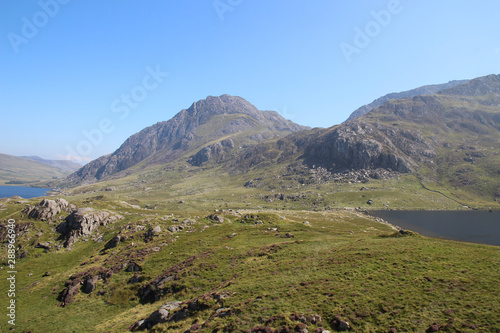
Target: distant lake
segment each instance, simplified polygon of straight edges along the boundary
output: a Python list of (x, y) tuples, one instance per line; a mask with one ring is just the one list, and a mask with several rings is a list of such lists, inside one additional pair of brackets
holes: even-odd
[(487, 211), (373, 211), (369, 214), (379, 217), (392, 224), (408, 230), (414, 231), (425, 236), (468, 242), (500, 246), (500, 211), (489, 212)]
[(20, 196), (23, 198), (27, 199), (31, 198), (45, 195), (49, 191), (52, 189), (48, 188), (37, 188), (33, 187), (15, 186), (0, 186), (0, 198), (15, 196)]

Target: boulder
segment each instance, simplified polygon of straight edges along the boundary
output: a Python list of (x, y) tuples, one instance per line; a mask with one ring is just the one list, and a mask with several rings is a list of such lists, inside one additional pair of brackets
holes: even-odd
[(137, 283), (142, 282), (143, 278), (139, 275), (137, 274), (133, 274), (135, 275), (131, 277), (128, 281), (129, 284), (133, 284)]
[(173, 233), (175, 233), (182, 232), (184, 228), (184, 226), (170, 226), (166, 229), (169, 231)]
[(334, 320), (332, 321), (332, 325), (335, 329), (337, 331), (347, 331), (351, 329), (350, 324), (346, 321), (342, 319), (338, 316), (335, 316)]
[(120, 235), (116, 235), (109, 241), (105, 244), (104, 248), (105, 250), (109, 249), (114, 248), (118, 245), (122, 238)]
[(95, 290), (98, 279), (98, 278), (97, 274), (96, 276), (89, 276), (85, 279), (82, 290), (83, 292), (88, 294), (94, 291)]
[(151, 326), (168, 321), (170, 313), (167, 309), (161, 308), (152, 313), (146, 320)]
[(63, 211), (68, 211), (70, 206), (68, 202), (65, 199), (57, 198), (54, 200), (44, 199), (36, 206), (31, 205), (27, 205), (22, 212), (31, 218), (44, 221), (50, 220)]
[(65, 221), (59, 224), (55, 230), (60, 233), (66, 238), (64, 246), (68, 247), (78, 240), (79, 237), (91, 235), (99, 226), (104, 226), (123, 218), (122, 216), (114, 214), (108, 211), (96, 211), (91, 208), (80, 208), (73, 212), (65, 218)]
[(160, 306), (160, 309), (165, 309), (171, 312), (176, 310), (180, 309), (182, 302), (178, 301), (171, 301), (164, 304), (165, 305)]
[(125, 270), (125, 271), (130, 272), (137, 272), (142, 271), (142, 267), (134, 262), (130, 262)]
[(37, 243), (36, 248), (41, 248), (47, 251), (50, 250), (51, 247), (49, 243), (45, 242), (41, 242), (43, 243)]
[(67, 282), (66, 283), (66, 288), (60, 293), (58, 298), (61, 302), (59, 305), (63, 307), (72, 302), (75, 295), (79, 292), (80, 286), (80, 281), (78, 280), (71, 280)]
[(213, 221), (218, 223), (222, 223), (224, 222), (224, 218), (221, 215), (217, 214), (212, 214), (208, 216), (208, 220), (209, 219)]

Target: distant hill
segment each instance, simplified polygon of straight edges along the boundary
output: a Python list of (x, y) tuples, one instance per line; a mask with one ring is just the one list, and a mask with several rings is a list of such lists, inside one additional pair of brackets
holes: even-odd
[(20, 157), (29, 159), (52, 166), (60, 169), (70, 171), (68, 172), (73, 172), (77, 170), (82, 167), (82, 165), (78, 163), (72, 161), (66, 160), (47, 160), (42, 158), (38, 156), (22, 156)]
[(14, 156), (0, 153), (0, 184), (11, 184), (16, 185), (53, 180), (57, 178), (63, 178), (72, 172), (71, 171), (27, 158)]
[(395, 93), (391, 93), (383, 96), (366, 105), (364, 105), (359, 108), (352, 113), (347, 120), (348, 121), (353, 120), (362, 116), (369, 112), (373, 109), (391, 100), (406, 98), (409, 98), (421, 95), (427, 95), (434, 94), (442, 90), (452, 88), (462, 84), (468, 82), (468, 80), (456, 80), (443, 84), (428, 85), (406, 91)]

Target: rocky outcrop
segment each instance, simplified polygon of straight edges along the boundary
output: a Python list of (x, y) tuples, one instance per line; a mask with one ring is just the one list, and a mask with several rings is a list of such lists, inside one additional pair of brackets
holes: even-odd
[(204, 163), (210, 161), (214, 161), (220, 163), (226, 160), (226, 156), (234, 147), (234, 143), (232, 139), (227, 139), (214, 144), (205, 147), (200, 150), (194, 155), (190, 157), (188, 161), (191, 165), (196, 166), (200, 166)]
[[(207, 322), (216, 317), (225, 317), (234, 315), (234, 311), (230, 308), (223, 307), (224, 301), (229, 298), (235, 293), (231, 292), (215, 292), (202, 295), (190, 300), (182, 302), (176, 301), (167, 302), (152, 313), (148, 317), (137, 322), (130, 326), (131, 331), (136, 331), (150, 329), (154, 326), (160, 323), (171, 322), (178, 322), (194, 316), (200, 311), (212, 308), (213, 313)], [(197, 326), (201, 329), (201, 324)]]
[(77, 207), (70, 205), (65, 199), (57, 198), (55, 200), (43, 199), (39, 204), (35, 206), (31, 205), (26, 205), (22, 213), (31, 218), (44, 221), (52, 220), (56, 215), (64, 211), (68, 212)]
[(379, 169), (377, 168), (388, 169), (404, 173), (409, 172), (416, 166), (416, 162), (409, 155), (433, 155), (426, 141), (417, 134), (406, 138), (391, 132), (385, 126), (376, 127), (365, 122), (356, 121), (344, 124), (332, 129), (307, 147), (304, 156), (305, 163), (312, 167), (321, 166), (332, 172), (338, 172), (346, 170)]
[(66, 217), (65, 221), (59, 224), (56, 228), (57, 232), (61, 233), (65, 239), (64, 246), (69, 247), (81, 237), (91, 235), (99, 226), (103, 226), (116, 221), (124, 217), (117, 214), (112, 213), (108, 211), (96, 211), (91, 208), (81, 208)]

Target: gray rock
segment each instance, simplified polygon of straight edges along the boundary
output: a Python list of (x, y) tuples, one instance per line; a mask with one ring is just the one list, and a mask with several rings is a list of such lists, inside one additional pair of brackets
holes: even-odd
[(350, 329), (350, 325), (347, 321), (341, 320), (339, 321), (337, 326), (339, 331), (346, 331)]
[(109, 241), (105, 244), (104, 248), (105, 250), (109, 249), (114, 248), (118, 245), (121, 240), (121, 236), (120, 235), (116, 235)]
[(65, 220), (56, 227), (57, 232), (61, 233), (66, 238), (64, 245), (65, 247), (69, 247), (81, 237), (84, 236), (90, 236), (100, 226), (104, 226), (123, 218), (122, 216), (113, 214), (107, 211), (96, 211), (91, 208), (80, 208), (68, 215)]
[(188, 309), (185, 309), (175, 312), (169, 320), (169, 321), (173, 321), (175, 322), (183, 320), (187, 318), (189, 314), (189, 313)]
[(53, 219), (55, 216), (63, 211), (67, 211), (69, 207), (68, 201), (60, 198), (56, 198), (55, 200), (43, 199), (37, 206), (27, 205), (23, 211), (24, 214), (31, 218), (40, 220), (44, 221)]
[(170, 313), (167, 309), (163, 308), (160, 308), (152, 313), (146, 320), (151, 326), (155, 325), (159, 323), (163, 323), (168, 321)]
[(97, 274), (96, 276), (90, 276), (84, 281), (83, 290), (82, 290), (83, 292), (88, 294), (94, 291), (95, 290), (98, 279), (98, 278)]
[(38, 244), (34, 247), (39, 248), (41, 248), (46, 250), (50, 250), (51, 247), (49, 243), (45, 242), (41, 243), (36, 243)]
[(133, 284), (137, 283), (142, 282), (143, 278), (139, 275), (137, 274), (133, 274), (135, 275), (131, 277), (128, 281), (129, 284)]
[(224, 317), (229, 316), (233, 313), (231, 313), (231, 308), (220, 308), (216, 310), (216, 316), (220, 317)]
[(223, 223), (224, 221), (224, 220), (223, 216), (222, 216), (218, 214), (212, 214), (208, 216), (208, 220), (209, 219), (217, 223)]
[(182, 232), (184, 228), (183, 226), (170, 226), (166, 229), (169, 231), (173, 233), (175, 233)]
[(172, 312), (176, 310), (180, 309), (180, 305), (183, 303), (179, 301), (171, 301), (164, 304), (165, 305), (160, 306), (160, 309), (164, 309), (169, 311)]
[(142, 267), (134, 262), (130, 262), (125, 270), (125, 271), (130, 272), (137, 272), (142, 271)]

